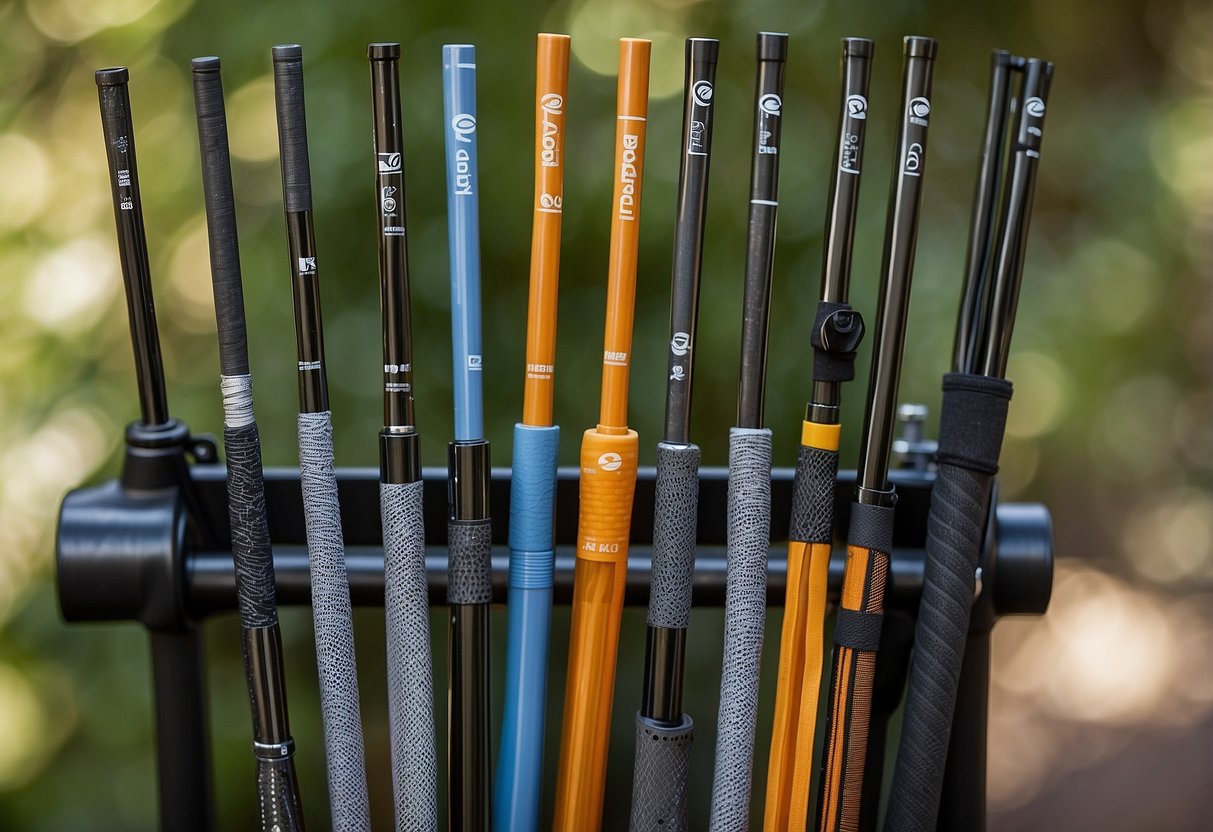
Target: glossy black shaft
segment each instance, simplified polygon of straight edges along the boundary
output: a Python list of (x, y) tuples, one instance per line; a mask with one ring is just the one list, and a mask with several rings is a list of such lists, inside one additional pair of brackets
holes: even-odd
[(664, 440), (672, 444), (688, 444), (694, 353), (714, 114), (713, 98), (719, 42), (711, 39), (691, 38), (686, 43), (684, 103), (679, 182), (675, 223), (671, 291), (670, 336)]
[(902, 96), (884, 250), (866, 410), (861, 442), (857, 498), (860, 503), (885, 503), (889, 492), (888, 467), (915, 252), (930, 110), (931, 85), (937, 41), (922, 37), (906, 37), (905, 42)]
[[(843, 38), (841, 68), (842, 82), (839, 123), (825, 224), (825, 247), (822, 266), (821, 301), (829, 303), (848, 303), (848, 298), (855, 228), (866, 134), (871, 67), (874, 51), (873, 41), (861, 38)], [(819, 423), (838, 423), (841, 383), (833, 380), (815, 380), (809, 410), (809, 420)]]
[(1004, 50), (996, 50), (992, 56), (987, 116), (974, 199), (964, 278), (953, 351), (953, 369), (958, 372), (971, 372), (975, 358), (976, 342), (982, 322), (982, 311), (987, 299), (995, 230), (1006, 150), (1011, 78), (1022, 65), (1023, 60)]
[(275, 96), (288, 244), (296, 326), (300, 413), (317, 413), (329, 410), (315, 240), (313, 227), (310, 170), (307, 147), (306, 116), (304, 105), (302, 51), (296, 44), (273, 47)]
[(1005, 377), (1022, 276), (1047, 100), (1052, 78), (1053, 64), (1037, 59), (1028, 59), (1025, 64), (1020, 107), (1011, 152), (1010, 166), (993, 269), (986, 330), (983, 334), (981, 362), (974, 369), (987, 376)]
[(787, 54), (787, 34), (763, 32), (758, 34), (757, 55), (758, 63), (755, 102), (755, 119), (743, 301), (742, 344), (738, 403), (737, 426), (743, 428), (761, 428), (763, 424), (764, 394), (770, 299), (778, 201), (778, 178), (783, 89)]
[(151, 282), (146, 236), (144, 227), (128, 85), (128, 69), (120, 67), (96, 71), (101, 119), (112, 193), (121, 267), (126, 295), (140, 404), (142, 424), (149, 427), (165, 425), (170, 419), (165, 388), (163, 363), (160, 349)]

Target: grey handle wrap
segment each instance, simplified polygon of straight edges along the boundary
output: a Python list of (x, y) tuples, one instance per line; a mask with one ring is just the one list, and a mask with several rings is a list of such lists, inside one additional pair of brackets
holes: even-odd
[(727, 534), (727, 562), (724, 652), (710, 823), (713, 832), (743, 832), (748, 829), (760, 664), (765, 622), (767, 561), (770, 533), (771, 433), (769, 429), (745, 429), (733, 427), (730, 431)]
[[(239, 613), (242, 625), (246, 630), (271, 626), (277, 622), (274, 567), (266, 513), (261, 451), (257, 426), (252, 418), (251, 379), (247, 376), (224, 377), (225, 409), (224, 442), (227, 466), (228, 504)], [(227, 394), (229, 387), (234, 388), (234, 395)]]
[(647, 623), (651, 626), (672, 629), (685, 629), (690, 625), (699, 486), (698, 471), (701, 455), (699, 447), (693, 444), (673, 445), (662, 442), (657, 448), (651, 584)]
[(885, 824), (887, 832), (931, 831), (936, 825), (951, 729), (975, 589), (975, 580), (989, 508), (992, 480), (1003, 435), (1012, 386), (1005, 380), (958, 374), (945, 376), (940, 428), (939, 469), (932, 491), (928, 521), (924, 581), (917, 620), (901, 735)]
[(260, 800), (260, 829), (264, 832), (301, 832), (306, 828), (302, 808), (298, 798), (299, 792), (293, 762), (293, 752), (289, 752), (278, 758), (257, 755), (257, 783)]
[(491, 602), (492, 589), (491, 566), (491, 519), (471, 521), (448, 521), (448, 586), (447, 597), (449, 605), (486, 604)]
[(325, 741), (332, 824), (333, 830), (370, 830), (370, 825), (351, 606), (333, 456), (331, 414), (327, 412), (298, 414), (301, 482), (307, 535), (317, 662)]
[(631, 832), (684, 832), (687, 828), (687, 799), (691, 749), (693, 737), (693, 720), (684, 714), (681, 725), (667, 728), (647, 720), (637, 712), (635, 758), (630, 827)]
[(385, 606), (387, 647), (389, 724), (396, 827), (397, 832), (435, 832), (438, 828), (437, 786), (438, 778), (433, 701), (433, 679), (427, 586), (424, 555), (423, 482), (401, 484), (380, 483), (381, 512), (385, 552)]
[(807, 543), (831, 543), (833, 538), (834, 499), (839, 456), (837, 452), (801, 445), (798, 450), (792, 497), (793, 504), (790, 521), (789, 540)]

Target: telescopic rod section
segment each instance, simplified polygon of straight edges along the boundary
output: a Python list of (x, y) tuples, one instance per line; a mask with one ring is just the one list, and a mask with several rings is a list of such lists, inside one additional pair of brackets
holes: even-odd
[(646, 651), (643, 699), (637, 716), (631, 823), (632, 829), (686, 829), (687, 795), (693, 720), (682, 711), (685, 640), (690, 621), (697, 521), (699, 449), (689, 438), (691, 387), (714, 112), (714, 88), (719, 41), (692, 37), (686, 41), (683, 120), (671, 290), (671, 311), (665, 435), (657, 447), (657, 494), (654, 511), (653, 569), (646, 634)]
[(515, 427), (510, 495), (508, 621), (505, 700), (498, 767), (494, 783), (493, 827), (500, 832), (539, 829), (548, 651), (554, 558), (554, 519), (559, 429), (552, 420), (558, 287), (570, 39), (567, 35), (539, 34), (537, 40), (533, 162), (535, 174), (523, 418)]
[(252, 381), (249, 368), (243, 292), (220, 61), (212, 56), (192, 61), (194, 90), (218, 337), (224, 416), (224, 443), (227, 459), (228, 509), (247, 685), (253, 720), (261, 830), (303, 830), (304, 822), (293, 762), (294, 743), (290, 733), (280, 631), (275, 604), (275, 576), (266, 509), (259, 433), (253, 410)]
[(748, 234), (744, 274), (741, 362), (737, 424), (730, 430), (727, 517), (728, 566), (722, 675), (710, 824), (712, 831), (745, 829), (748, 825), (758, 701), (758, 681), (765, 620), (766, 578), (770, 533), (771, 431), (763, 426), (763, 403), (768, 324), (776, 222), (783, 87), (788, 35), (764, 32), (757, 36), (757, 68)]
[(859, 828), (877, 648), (879, 644), (891, 552), (895, 493), (888, 480), (888, 465), (913, 266), (931, 103), (931, 82), (937, 42), (929, 38), (907, 36), (904, 47), (903, 86), (870, 375), (855, 502), (852, 508), (844, 582), (838, 611), (818, 812), (819, 831), (832, 832)]
[(382, 324), (384, 424), (379, 436), (380, 462), (380, 517), (383, 529), (386, 642), (388, 673), (388, 711), (396, 830), (438, 830), (438, 772), (433, 701), (433, 671), (425, 561), (425, 539), (419, 441), (415, 425), (402, 126), (399, 75), (399, 43), (373, 43), (368, 46), (371, 80), (374, 151), (374, 178)]
[(570, 644), (553, 828), (559, 832), (583, 832), (600, 828), (620, 623), (624, 598), (632, 505), (637, 474), (638, 435), (627, 427), (627, 396), (631, 351), (648, 101), (650, 40), (627, 38), (621, 40), (614, 150), (614, 181), (608, 274), (601, 411), (598, 426), (583, 433), (580, 456), (580, 499)]
[(332, 424), (328, 403), (317, 252), (313, 233), (312, 198), (304, 100), (302, 49), (297, 45), (283, 45), (272, 48), (276, 106), (285, 213), (296, 326), (300, 401), (298, 421), (301, 478), (312, 588), (312, 602), (332, 827), (353, 832), (370, 829), (370, 824), (352, 616), (334, 464)]
[(450, 634), (448, 768), (448, 822), (451, 830), (484, 830), (490, 827), (491, 767), (489, 603), (491, 598), (491, 526), (489, 507), (490, 450), (483, 431), (477, 145), (476, 56), (473, 45), (443, 46), (444, 109), (455, 412), (455, 441), (449, 444), (448, 518)]

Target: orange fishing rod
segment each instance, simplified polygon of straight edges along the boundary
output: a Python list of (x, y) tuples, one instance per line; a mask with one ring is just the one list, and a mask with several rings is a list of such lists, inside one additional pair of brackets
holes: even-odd
[(569, 658), (553, 829), (577, 832), (600, 828), (619, 631), (624, 597), (631, 512), (637, 473), (638, 434), (626, 426), (648, 97), (650, 40), (626, 38), (620, 40), (620, 64), (617, 98), (614, 180), (600, 417), (598, 425), (584, 433), (580, 457), (580, 502)]

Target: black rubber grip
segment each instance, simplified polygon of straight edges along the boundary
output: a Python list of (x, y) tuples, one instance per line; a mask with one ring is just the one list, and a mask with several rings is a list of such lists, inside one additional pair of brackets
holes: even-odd
[(893, 529), (895, 512), (891, 505), (875, 505), (856, 502), (852, 504), (850, 522), (847, 539), (848, 545), (871, 549), (888, 555), (892, 554)]
[(195, 103), (199, 140), (205, 208), (209, 238), (210, 261), (215, 302), (221, 374), (226, 376), (247, 375), (249, 371), (246, 328), (225, 108), (219, 58), (203, 57), (192, 60)]
[(998, 464), (1012, 389), (1011, 383), (1005, 379), (962, 373), (951, 373), (944, 376), (940, 428), (937, 458), (940, 463), (955, 465), (990, 474), (997, 473)]
[(835, 484), (839, 453), (801, 445), (798, 450), (797, 461), (792, 492), (792, 509), (789, 532), (789, 540), (807, 543), (831, 543), (833, 539), (833, 515)]
[(681, 724), (671, 727), (663, 726), (646, 719), (637, 713), (635, 718), (636, 740), (630, 827), (630, 832), (684, 832), (688, 827), (688, 790), (690, 759), (694, 726), (691, 718), (683, 714)]
[(297, 45), (280, 45), (272, 48), (276, 108), (285, 211), (289, 214), (312, 210), (312, 199), (305, 113), (302, 48)]
[[(928, 520), (924, 577), (908, 683), (903, 726), (886, 819), (885, 831), (935, 830), (951, 728), (975, 588), (975, 579), (990, 502), (992, 472), (941, 462), (933, 489)], [(990, 449), (1001, 446), (1009, 386), (988, 385), (986, 408), (1004, 415), (959, 427), (947, 423), (959, 418), (971, 420), (974, 385), (947, 383), (959, 381), (954, 374), (946, 379), (940, 436), (984, 434), (973, 438), (985, 461), (991, 457)], [(971, 400), (965, 407), (948, 407), (957, 394)]]
[(229, 511), (238, 605), (242, 626), (248, 629), (270, 626), (277, 623), (274, 568), (266, 513), (261, 452), (257, 427), (255, 423), (236, 428), (224, 428), (224, 440), (228, 473)]
[(492, 590), (491, 561), (492, 534), (491, 519), (469, 521), (448, 520), (448, 605), (487, 604), (491, 602)]

